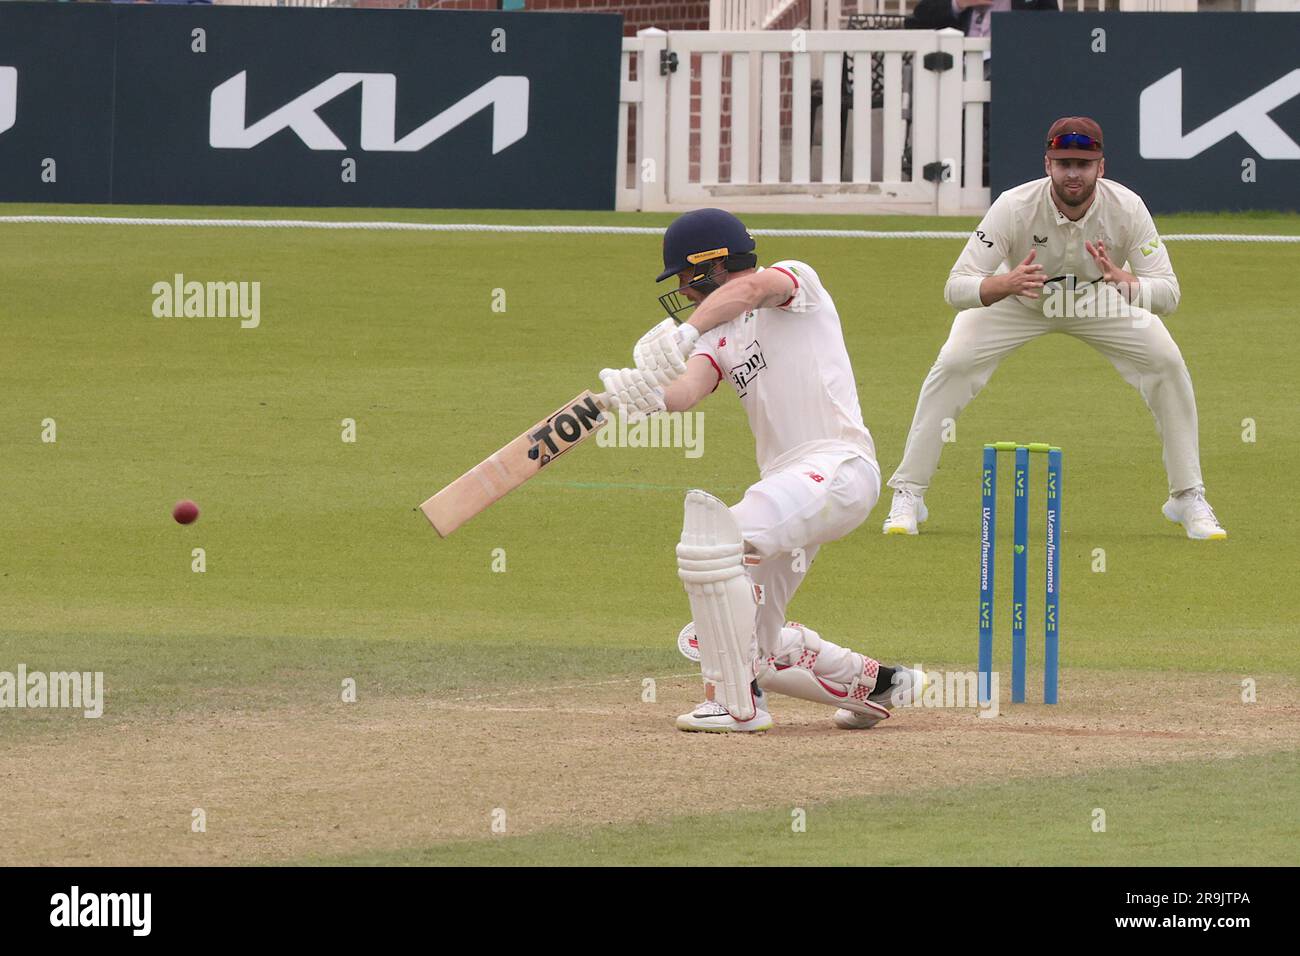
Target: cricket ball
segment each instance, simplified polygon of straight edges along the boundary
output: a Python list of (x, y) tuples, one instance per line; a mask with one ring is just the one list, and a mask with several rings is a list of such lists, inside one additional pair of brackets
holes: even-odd
[(193, 523), (199, 517), (199, 510), (196, 504), (190, 500), (182, 500), (175, 505), (172, 511), (172, 515), (176, 522), (185, 525)]

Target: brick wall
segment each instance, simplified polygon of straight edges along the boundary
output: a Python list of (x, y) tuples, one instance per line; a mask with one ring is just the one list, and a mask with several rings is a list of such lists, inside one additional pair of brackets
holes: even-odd
[[(787, 146), (792, 142), (793, 126), (793, 59), (791, 55), (782, 55), (780, 69), (780, 122), (782, 146)], [(808, 30), (810, 24), (810, 0), (800, 0), (773, 25), (773, 29), (793, 30), (801, 27)]]
[[(700, 169), (698, 160), (700, 153), (698, 130), (702, 116), (715, 117), (722, 124), (719, 140), (719, 163), (718, 178), (720, 182), (729, 182), (731, 178), (731, 56), (724, 56), (722, 61), (721, 102), (716, 104), (702, 104), (700, 97), (700, 86), (697, 79), (692, 82), (691, 166), (689, 175), (692, 182), (698, 182)], [(793, 103), (792, 55), (782, 54), (780, 58), (780, 122), (782, 146), (788, 147), (792, 135)], [(810, 0), (799, 0), (771, 26), (771, 30), (808, 29), (810, 24)], [(760, 138), (759, 150), (751, 159), (749, 173), (752, 181), (757, 181), (761, 171), (762, 142)], [(753, 90), (750, 98), (759, 96), (759, 90)], [(698, 56), (692, 69), (699, 70)], [(700, 115), (701, 107), (707, 111)]]
[[(624, 14), (624, 35), (634, 35), (638, 30), (651, 27), (669, 30), (708, 30), (709, 8), (708, 0), (582, 0), (526, 0), (526, 10), (537, 11), (590, 12), (612, 12)], [(422, 7), (434, 9), (497, 10), (500, 6), (498, 0), (419, 0)], [(384, 0), (359, 0), (358, 6), (379, 5)]]

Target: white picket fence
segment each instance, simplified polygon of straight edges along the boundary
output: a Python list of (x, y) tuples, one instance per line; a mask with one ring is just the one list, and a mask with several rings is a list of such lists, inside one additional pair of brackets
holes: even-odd
[[(735, 30), (766, 29), (782, 15), (799, 4), (799, 0), (710, 0), (710, 30)], [(853, 13), (907, 15), (916, 6), (916, 0), (810, 0), (809, 21), (812, 29), (840, 29), (844, 24), (844, 18)], [(1109, 0), (1071, 0), (1056, 0), (1061, 10), (1084, 12), (1113, 10), (1135, 12), (1193, 12), (1197, 10), (1198, 0)]]
[[(967, 39), (959, 31), (814, 31), (793, 38), (790, 32), (649, 31), (624, 39), (620, 104), (617, 203), (619, 209), (674, 210), (707, 204), (739, 210), (806, 211), (815, 208), (839, 211), (938, 214), (977, 213), (988, 207), (989, 193), (982, 183), (983, 118), (990, 92), (982, 70), (988, 39)], [(842, 68), (846, 57), (853, 61), (854, 103), (841, 120)], [(883, 66), (883, 106), (871, 109), (872, 66)], [(821, 79), (821, 108), (813, 115), (813, 79)]]

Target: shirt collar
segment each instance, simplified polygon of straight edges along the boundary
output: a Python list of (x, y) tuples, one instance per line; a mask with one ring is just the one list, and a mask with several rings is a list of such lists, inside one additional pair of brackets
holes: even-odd
[[(1047, 183), (1047, 188), (1045, 198), (1049, 213), (1053, 217), (1053, 221), (1059, 226), (1068, 224), (1072, 222), (1057, 206), (1052, 196), (1052, 184), (1049, 176)], [(1081, 227), (1090, 222), (1097, 212), (1099, 206), (1102, 202), (1102, 195), (1099, 177), (1095, 191), (1093, 201), (1082, 218), (1072, 223)]]

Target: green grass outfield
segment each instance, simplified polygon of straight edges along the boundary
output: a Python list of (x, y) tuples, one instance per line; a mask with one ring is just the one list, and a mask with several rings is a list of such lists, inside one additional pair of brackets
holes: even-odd
[[(333, 702), (343, 674), (378, 694), (406, 698), (682, 672), (672, 640), (689, 615), (673, 562), (684, 489), (699, 486), (734, 501), (757, 474), (740, 404), (724, 386), (703, 404), (705, 455), (688, 460), (679, 449), (583, 448), (443, 541), (412, 508), (628, 356), (634, 340), (659, 318), (657, 237), (0, 224), (0, 670), (104, 670), (108, 687), (106, 719)], [(979, 446), (988, 439), (1048, 440), (1064, 447), (1062, 663), (1122, 680), (1125, 670), (1300, 677), (1300, 639), (1289, 582), (1298, 563), (1294, 477), (1300, 468), (1300, 389), (1296, 384), (1297, 245), (1193, 242), (1170, 244), (1184, 299), (1168, 323), (1196, 384), (1207, 491), (1231, 537), (1226, 543), (1192, 543), (1159, 515), (1166, 484), (1153, 422), (1141, 399), (1096, 352), (1064, 335), (1044, 338), (1008, 359), (962, 417), (927, 500), (932, 518), (915, 540), (879, 535), (887, 499), (853, 537), (826, 547), (790, 612), (833, 638), (887, 660), (974, 667)], [(799, 257), (817, 268), (840, 310), (864, 410), (886, 478), (898, 462), (920, 385), (952, 322), (941, 292), (960, 240), (761, 239), (760, 261)], [(43, 214), (664, 225), (672, 216), (610, 213), (0, 206), (0, 215)], [(241, 330), (237, 319), (153, 318), (151, 286), (179, 272), (188, 279), (261, 282), (261, 327)], [(974, 219), (754, 215), (751, 227), (969, 229)], [(1162, 232), (1300, 233), (1300, 216), (1162, 216)], [(63, 714), (0, 712), (0, 742), (80, 733)], [(1031, 625), (1041, 620), (1041, 461), (1032, 485)], [(934, 845), (926, 860), (974, 862), (1000, 839), (993, 830)], [(581, 853), (563, 836), (529, 838), (527, 860)], [(198, 523), (182, 528), (169, 519), (171, 503), (188, 496), (203, 509)], [(621, 861), (637, 829), (590, 837)], [(1107, 787), (1141, 793), (1147, 779), (1140, 770), (1107, 776)], [(1009, 596), (1000, 587), (997, 655), (1006, 661)], [(946, 798), (933, 795), (897, 812), (920, 822)], [(1275, 779), (1295, 806), (1298, 791), (1293, 761)], [(1055, 860), (1053, 829), (1023, 859)], [(1236, 772), (1271, 779), (1280, 766), (1261, 759)], [(392, 858), (451, 862), (451, 847)], [(1267, 831), (1276, 805), (1262, 801), (1253, 824)], [(499, 847), (467, 847), (465, 860), (486, 861)], [(342, 419), (356, 419), (357, 442), (340, 441)], [(208, 571), (191, 572), (191, 549), (202, 547)], [(57, 422), (57, 443), (40, 441), (45, 418)], [(1004, 481), (1004, 545), (1010, 532), (1009, 481)], [(506, 573), (492, 572), (495, 549), (504, 549)], [(1246, 418), (1255, 421), (1256, 441), (1242, 441)], [(1006, 547), (998, 584), (1011, 584)], [(490, 308), (499, 288), (507, 311)]]
[(664, 824), (578, 828), (516, 838), (501, 836), (397, 852), (302, 861), (311, 865), (553, 865), (848, 866), (869, 863), (874, 866), (1295, 866), (1300, 863), (1300, 825), (1293, 814), (1300, 789), (1300, 757), (1292, 753), (1082, 775), (1060, 779), (974, 787), (955, 786), (914, 795), (850, 799), (825, 804), (739, 813), (688, 815)]

